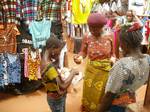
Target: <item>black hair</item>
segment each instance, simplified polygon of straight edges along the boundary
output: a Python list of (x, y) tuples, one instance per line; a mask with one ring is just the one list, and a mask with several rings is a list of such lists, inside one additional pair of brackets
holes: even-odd
[(137, 49), (141, 47), (141, 43), (143, 38), (142, 33), (141, 34), (140, 30), (132, 31), (128, 31), (128, 29), (132, 26), (130, 25), (125, 25), (121, 27), (121, 32), (120, 30), (119, 39), (121, 44), (124, 43), (125, 43), (128, 48), (131, 49), (129, 48), (133, 49)]
[(44, 54), (46, 50), (51, 50), (59, 48), (63, 48), (63, 47), (65, 44), (65, 42), (59, 39), (54, 35), (56, 34), (51, 33), (50, 38), (46, 41), (46, 45), (43, 47), (42, 52), (42, 56)]

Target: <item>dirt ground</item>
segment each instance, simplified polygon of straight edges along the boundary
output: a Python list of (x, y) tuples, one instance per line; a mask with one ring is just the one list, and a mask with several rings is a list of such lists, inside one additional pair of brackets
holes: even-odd
[[(42, 90), (38, 90), (32, 93), (16, 96), (11, 95), (7, 94), (0, 94), (0, 112), (51, 112), (48, 106), (46, 99), (46, 94), (43, 89)], [(81, 112), (80, 109), (81, 104), (82, 90), (83, 80), (81, 80), (78, 84), (74, 86), (69, 89), (69, 92), (67, 96), (66, 108), (66, 112)], [(144, 99), (145, 94), (146, 86), (142, 86), (137, 92), (137, 94), (138, 108), (142, 108), (142, 104)], [(68, 53), (69, 59), (69, 66), (72, 67), (76, 67), (81, 71), (83, 72), (84, 71), (85, 63), (84, 61), (81, 65), (76, 65), (73, 61), (73, 55), (72, 53)], [(72, 45), (69, 41), (69, 51), (72, 52)], [(147, 111), (142, 110), (139, 112), (150, 112), (149, 108)]]

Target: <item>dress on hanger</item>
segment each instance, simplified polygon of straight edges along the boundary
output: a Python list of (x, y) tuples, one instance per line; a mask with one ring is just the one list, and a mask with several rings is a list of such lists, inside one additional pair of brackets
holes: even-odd
[(72, 19), (72, 23), (75, 24), (83, 24), (87, 23), (87, 19), (91, 11), (92, 7), (93, 4), (95, 0), (72, 0), (72, 16), (73, 14)]
[(7, 63), (3, 54), (0, 54), (0, 87), (3, 87), (4, 85), (8, 85), (8, 78), (7, 67)]
[(34, 48), (40, 48), (40, 47), (45, 45), (46, 43), (46, 41), (50, 36), (51, 22), (48, 20), (43, 19), (42, 21), (33, 21), (33, 22), (29, 24), (29, 28), (30, 32), (32, 35), (32, 39)]
[(34, 52), (29, 49), (28, 51), (28, 48), (25, 48), (24, 50), (25, 56), (24, 69), (24, 73), (25, 77), (28, 77), (30, 81), (31, 80), (39, 80), (37, 79), (41, 78), (40, 74), (37, 73), (40, 73), (40, 55), (38, 51)]
[(18, 53), (17, 55), (11, 54), (5, 53), (7, 54), (4, 54), (7, 64), (8, 79), (8, 82), (11, 83), (21, 83), (21, 66), (20, 59)]

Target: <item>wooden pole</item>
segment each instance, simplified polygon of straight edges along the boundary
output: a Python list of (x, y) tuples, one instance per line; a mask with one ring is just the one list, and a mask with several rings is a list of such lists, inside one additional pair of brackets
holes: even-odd
[(145, 107), (150, 106), (150, 72), (149, 75), (148, 79), (146, 92), (144, 101), (144, 105)]

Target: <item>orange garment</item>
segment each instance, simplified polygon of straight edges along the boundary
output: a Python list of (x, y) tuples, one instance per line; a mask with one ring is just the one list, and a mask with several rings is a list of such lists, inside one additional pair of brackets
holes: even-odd
[(28, 60), (27, 62), (28, 66), (28, 76), (29, 80), (38, 80), (38, 71), (40, 73), (39, 69), (40, 65), (40, 61), (39, 52), (36, 51), (36, 57), (34, 60), (31, 55), (31, 51), (29, 49)]
[(84, 56), (88, 56), (89, 59), (93, 61), (94, 60), (98, 60), (107, 59), (111, 57), (112, 53), (112, 43), (111, 39), (107, 38), (108, 37), (103, 37), (99, 40), (95, 40), (92, 36), (89, 36), (84, 38), (82, 43), (81, 50), (80, 54)]

